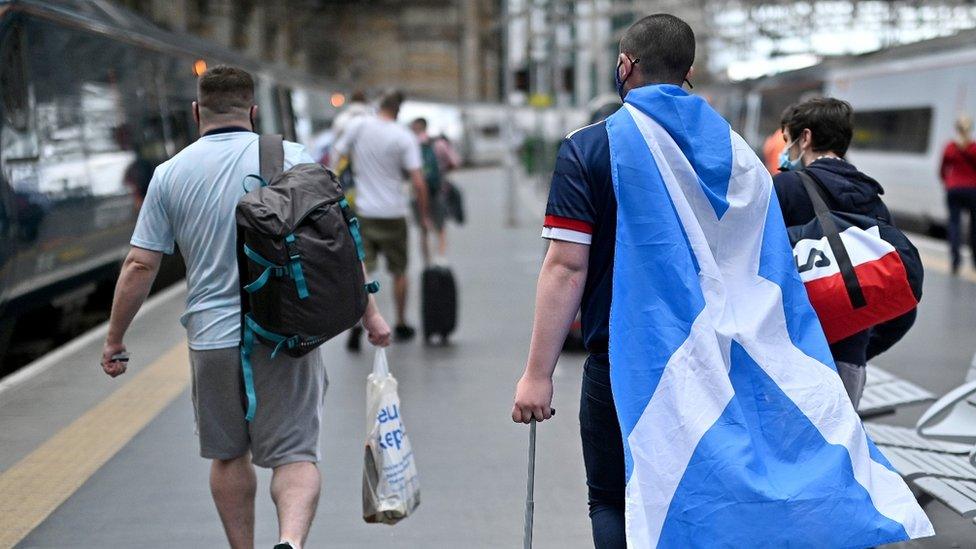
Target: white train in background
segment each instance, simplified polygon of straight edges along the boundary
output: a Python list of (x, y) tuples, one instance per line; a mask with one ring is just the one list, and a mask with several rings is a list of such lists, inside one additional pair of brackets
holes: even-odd
[(947, 215), (939, 171), (944, 146), (954, 137), (954, 120), (962, 113), (976, 115), (976, 31), (965, 31), (954, 35), (892, 48), (868, 54), (831, 58), (816, 66), (746, 82), (715, 87), (704, 92), (713, 96), (715, 105), (758, 151), (763, 142), (778, 126), (781, 113), (789, 104), (813, 95), (833, 96), (850, 102), (855, 110), (854, 138), (847, 158), (858, 168), (878, 180), (885, 189), (884, 199), (892, 211), (903, 218), (912, 218), (934, 228), (944, 226)]

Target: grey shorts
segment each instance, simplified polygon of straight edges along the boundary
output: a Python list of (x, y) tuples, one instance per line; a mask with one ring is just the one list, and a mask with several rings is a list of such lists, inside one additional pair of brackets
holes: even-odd
[(224, 460), (238, 458), (250, 451), (252, 462), (258, 466), (272, 468), (299, 461), (318, 462), (320, 458), (319, 441), (323, 404), (328, 381), (320, 350), (316, 350), (300, 358), (294, 358), (281, 353), (271, 360), (271, 348), (256, 343), (252, 356), (252, 364), (257, 402), (255, 417), (249, 424), (245, 419), (246, 400), (244, 394), (239, 348), (196, 351), (190, 350), (192, 374), (192, 395), (201, 456), (205, 458)]

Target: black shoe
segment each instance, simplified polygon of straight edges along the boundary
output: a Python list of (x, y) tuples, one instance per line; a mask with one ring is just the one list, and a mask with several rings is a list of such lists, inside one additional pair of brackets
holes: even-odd
[(399, 342), (403, 342), (408, 341), (414, 338), (416, 334), (416, 330), (412, 327), (407, 325), (397, 325), (394, 330), (394, 339)]
[(273, 549), (293, 549), (293, 547), (290, 543), (284, 542), (275, 545)]
[(364, 329), (360, 326), (356, 326), (349, 330), (349, 336), (346, 345), (347, 350), (351, 352), (359, 352), (361, 349), (361, 337)]

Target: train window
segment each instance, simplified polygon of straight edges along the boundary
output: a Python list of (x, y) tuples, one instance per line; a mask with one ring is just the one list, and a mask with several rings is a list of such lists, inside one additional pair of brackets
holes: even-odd
[(2, 49), (0, 53), (0, 93), (2, 93), (3, 118), (4, 126), (8, 125), (16, 131), (23, 131), (28, 128), (30, 115), (27, 84), (23, 33), (20, 27), (13, 27), (9, 33), (3, 38)]
[(856, 149), (889, 152), (925, 153), (929, 147), (933, 111), (931, 107), (912, 108), (866, 111), (856, 111), (854, 117), (854, 129), (851, 147)]
[(21, 25), (15, 24), (3, 36), (0, 46), (0, 108), (2, 128), (0, 132), (0, 148), (5, 167), (8, 171), (13, 168), (9, 161), (17, 159), (32, 159), (38, 155), (38, 147), (32, 112), (32, 94), (26, 64), (26, 40)]

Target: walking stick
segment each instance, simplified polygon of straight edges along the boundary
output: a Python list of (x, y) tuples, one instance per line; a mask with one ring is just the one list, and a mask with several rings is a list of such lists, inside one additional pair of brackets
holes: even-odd
[[(532, 545), (534, 510), (534, 486), (535, 464), (536, 442), (536, 420), (533, 418), (530, 423), (529, 442), (528, 456), (527, 493), (525, 505), (524, 531), (523, 542), (524, 549), (531, 549)], [(555, 409), (551, 409), (551, 416), (555, 416)]]
[(532, 544), (534, 505), (534, 485), (535, 463), (536, 437), (536, 420), (532, 419), (530, 423), (529, 442), (528, 478), (527, 479), (527, 493), (525, 505), (524, 532), (524, 536), (523, 545), (524, 549), (532, 549)]

